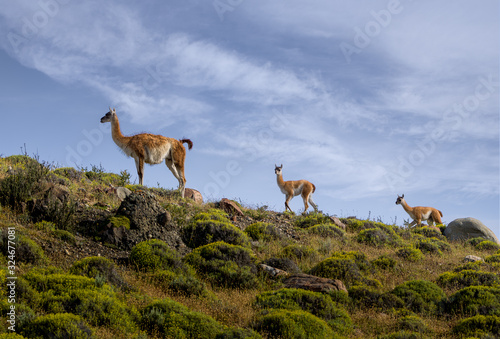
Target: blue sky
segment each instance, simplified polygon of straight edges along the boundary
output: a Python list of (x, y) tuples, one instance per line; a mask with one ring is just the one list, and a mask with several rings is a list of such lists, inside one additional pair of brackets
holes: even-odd
[[(25, 143), (28, 151), (60, 166), (102, 166), (109, 171), (128, 170), (137, 182), (134, 161), (124, 156), (111, 139), (109, 126), (98, 123), (110, 106), (116, 108), (124, 134), (147, 132), (178, 138), (189, 138), (195, 143), (186, 160), (187, 186), (200, 190), (206, 199), (235, 198), (250, 206), (268, 205), (270, 209), (283, 211), (285, 197), (277, 187), (273, 164), (283, 164), (284, 180), (308, 179), (316, 185), (315, 200), (323, 211), (343, 217), (378, 218), (401, 225), (408, 216), (395, 202), (397, 195), (404, 193), (409, 205), (434, 206), (443, 212), (446, 224), (459, 217), (476, 217), (500, 236), (499, 211), (499, 4), (496, 0), (447, 2), (398, 0), (376, 1), (297, 1), (226, 0), (204, 1), (101, 1), (41, 0), (9, 2), (0, 8), (0, 155), (18, 154)], [(145, 168), (145, 185), (175, 188), (178, 182), (163, 164)], [(290, 204), (296, 212), (304, 207), (298, 196)]]

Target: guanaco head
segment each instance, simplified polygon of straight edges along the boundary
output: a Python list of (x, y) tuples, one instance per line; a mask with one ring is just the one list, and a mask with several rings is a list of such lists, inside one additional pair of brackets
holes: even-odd
[(404, 194), (401, 196), (398, 195), (398, 197), (396, 201), (396, 204), (401, 204), (404, 199)]
[(116, 110), (113, 108), (114, 109), (109, 108), (109, 112), (105, 113), (107, 114), (103, 116), (100, 121), (102, 123), (111, 122), (114, 116), (115, 118), (116, 114)]
[(281, 166), (278, 167), (275, 163), (275, 174), (280, 175), (282, 174), (282, 170), (283, 166), (281, 163)]

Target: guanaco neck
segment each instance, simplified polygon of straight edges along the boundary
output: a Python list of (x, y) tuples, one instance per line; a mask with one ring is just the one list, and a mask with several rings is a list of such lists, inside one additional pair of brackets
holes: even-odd
[(409, 213), (413, 211), (413, 208), (408, 205), (404, 199), (401, 199), (401, 204), (406, 212)]
[(112, 127), (112, 137), (115, 143), (121, 147), (127, 140), (128, 138), (124, 136), (121, 132), (120, 126), (118, 118), (115, 115), (111, 121)]
[(277, 183), (279, 187), (282, 187), (286, 184), (285, 183), (283, 179), (282, 174), (277, 174)]

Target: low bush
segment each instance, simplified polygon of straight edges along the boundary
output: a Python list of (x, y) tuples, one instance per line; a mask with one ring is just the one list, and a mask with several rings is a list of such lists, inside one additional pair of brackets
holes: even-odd
[(61, 339), (72, 338), (77, 339), (92, 338), (93, 334), (92, 331), (82, 318), (76, 315), (67, 313), (59, 313), (57, 314), (48, 314), (37, 318), (26, 328), (21, 331), (23, 335), (29, 338), (48, 338)]
[(258, 284), (257, 275), (256, 258), (251, 251), (247, 248), (240, 246), (228, 244), (224, 242), (218, 242), (199, 247), (184, 257), (186, 262), (196, 268), (197, 273), (204, 277), (213, 284), (217, 286), (233, 288), (250, 288), (254, 287)]
[(334, 333), (325, 321), (315, 316), (308, 312), (300, 310), (271, 309), (263, 312), (257, 316), (253, 326), (257, 331), (266, 334), (269, 338), (294, 339), (319, 339), (340, 338), (341, 336)]
[(364, 243), (373, 246), (378, 247), (391, 246), (395, 246), (399, 245), (402, 241), (401, 239), (391, 227), (381, 223), (374, 223), (374, 227), (365, 229), (360, 231), (356, 239), (359, 243)]
[[(16, 262), (19, 262), (36, 265), (42, 265), (48, 263), (48, 259), (45, 255), (44, 252), (40, 246), (32, 240), (22, 235), (17, 235), (14, 241), (15, 245)], [(0, 230), (0, 251), (4, 256), (8, 256), (8, 241), (9, 241), (7, 229), (2, 229), (4, 230)]]
[(427, 238), (435, 238), (441, 240), (447, 239), (445, 237), (440, 230), (432, 227), (426, 226), (422, 226), (424, 227), (419, 227), (412, 229), (413, 233), (422, 235)]
[(223, 241), (230, 244), (244, 246), (249, 246), (248, 236), (242, 231), (228, 221), (208, 220), (195, 220), (182, 229), (182, 238), (186, 245), (191, 248), (195, 248), (219, 241)]
[(378, 258), (371, 261), (371, 265), (380, 269), (385, 270), (393, 268), (396, 266), (397, 262), (396, 260), (386, 255), (382, 255), (378, 257)]
[(177, 274), (173, 272), (163, 270), (159, 270), (153, 274), (152, 278), (156, 285), (175, 294), (178, 294), (186, 296), (196, 296), (200, 297), (209, 295), (206, 285), (193, 276), (189, 275)]
[(132, 248), (129, 259), (131, 263), (141, 270), (148, 271), (155, 271), (160, 269), (167, 270), (184, 272), (188, 270), (188, 269), (183, 263), (179, 254), (173, 250), (163, 241), (156, 239), (153, 239), (145, 241), (139, 243)]
[(392, 333), (378, 337), (378, 338), (383, 339), (421, 339), (428, 338), (419, 333), (420, 332), (415, 332), (404, 330)]
[(367, 308), (371, 308), (381, 310), (386, 310), (403, 308), (405, 305), (402, 299), (393, 294), (389, 293), (382, 293), (375, 289), (364, 286), (354, 286), (348, 289), (348, 293), (351, 305), (355, 307), (364, 309)]
[(484, 251), (491, 250), (496, 250), (500, 249), (500, 245), (490, 240), (486, 240), (481, 242), (475, 246), (478, 250)]
[(344, 230), (337, 226), (331, 223), (325, 223), (313, 226), (312, 226), (306, 229), (309, 234), (315, 234), (324, 237), (330, 237), (342, 240), (345, 240), (346, 236), (346, 232)]
[(57, 314), (50, 314), (38, 317), (22, 331), (23, 335), (30, 338), (44, 338), (65, 339), (69, 338), (80, 339), (93, 338), (93, 332), (82, 318), (76, 315), (67, 313), (59, 313)]
[(494, 338), (498, 338), (500, 335), (500, 317), (496, 316), (487, 316), (480, 315), (472, 317), (461, 320), (457, 323), (453, 329), (453, 333), (461, 337), (475, 337)]
[(500, 254), (494, 254), (489, 256), (484, 259), (486, 263), (500, 263)]
[(306, 311), (326, 321), (332, 328), (335, 332), (348, 335), (352, 329), (352, 322), (348, 313), (341, 307), (334, 303), (328, 295), (317, 292), (308, 291), (300, 289), (282, 289), (277, 291), (265, 292), (257, 296), (253, 306), (262, 309), (276, 309), (299, 310)]
[(78, 275), (83, 275), (88, 277), (97, 279), (102, 278), (106, 282), (119, 288), (128, 287), (129, 286), (118, 272), (115, 263), (109, 259), (103, 257), (96, 256), (92, 257), (88, 257), (80, 260), (74, 263), (71, 267), (69, 271), (71, 274)]
[(334, 279), (338, 279), (344, 282), (347, 287), (364, 284), (369, 285), (378, 285), (377, 283), (364, 277), (363, 272), (369, 271), (371, 267), (364, 254), (360, 252), (336, 252), (331, 257), (324, 260), (319, 263), (312, 268), (309, 273), (317, 276)]
[(442, 255), (443, 251), (448, 252), (451, 250), (450, 245), (447, 243), (443, 241), (433, 238), (423, 238), (425, 239), (420, 239), (416, 242), (415, 246), (416, 248), (421, 250), (423, 253), (428, 254)]
[(463, 315), (467, 316), (484, 315), (493, 315), (500, 316), (500, 288), (485, 286), (471, 286), (460, 290), (449, 297), (444, 307), (446, 313), (454, 315)]
[(259, 241), (264, 240), (264, 241), (276, 239), (280, 239), (281, 235), (278, 229), (271, 224), (262, 222), (257, 222), (250, 225), (246, 227), (244, 231), (251, 239), (255, 241)]
[(187, 338), (212, 339), (224, 332), (223, 326), (207, 315), (197, 312), (191, 311), (181, 304), (169, 299), (155, 301), (145, 307), (141, 312), (142, 317), (141, 324), (142, 329), (151, 335), (160, 335), (167, 338)]
[(413, 332), (424, 333), (428, 331), (428, 328), (426, 324), (423, 320), (423, 319), (417, 316), (409, 315), (405, 316), (404, 316), (400, 319), (398, 321), (397, 325), (400, 330), (405, 331)]
[(404, 301), (406, 308), (415, 312), (422, 313), (433, 314), (437, 312), (439, 303), (447, 296), (439, 286), (432, 282), (424, 280), (411, 280), (397, 286), (391, 293), (399, 297)]
[(446, 272), (440, 275), (437, 279), (437, 284), (442, 287), (453, 288), (461, 289), (466, 287), (475, 285), (478, 286), (500, 286), (500, 278), (497, 274), (490, 272), (471, 270), (463, 270), (459, 272)]
[(308, 228), (316, 225), (328, 223), (330, 222), (330, 218), (329, 217), (317, 212), (313, 212), (303, 216), (299, 216), (295, 221), (295, 226), (299, 227), (300, 228)]
[(108, 223), (115, 227), (120, 228), (118, 227), (123, 227), (126, 229), (130, 229), (130, 220), (128, 217), (124, 216), (113, 216), (108, 219)]
[(75, 235), (74, 235), (68, 231), (60, 229), (57, 229), (52, 232), (53, 236), (57, 238), (73, 245), (77, 244), (76, 243), (76, 239)]
[(420, 249), (409, 246), (406, 247), (402, 248), (401, 248), (396, 251), (396, 255), (399, 257), (411, 262), (417, 262), (423, 259), (425, 257)]

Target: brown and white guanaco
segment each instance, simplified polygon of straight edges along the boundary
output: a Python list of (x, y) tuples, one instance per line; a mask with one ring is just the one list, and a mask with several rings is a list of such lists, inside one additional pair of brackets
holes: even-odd
[(139, 184), (143, 185), (144, 163), (151, 164), (158, 164), (164, 161), (169, 169), (177, 179), (179, 183), (179, 189), (182, 197), (184, 197), (185, 187), (186, 181), (184, 171), (184, 165), (186, 153), (183, 143), (187, 143), (189, 150), (194, 145), (190, 139), (183, 139), (179, 140), (158, 135), (143, 133), (131, 136), (124, 136), (121, 131), (119, 122), (115, 108), (111, 109), (101, 119), (101, 123), (111, 122), (112, 128), (112, 137), (114, 141), (126, 155), (134, 158), (139, 178)]
[(442, 224), (441, 217), (443, 216), (442, 212), (434, 208), (430, 207), (420, 207), (422, 206), (411, 207), (407, 204), (404, 198), (404, 194), (401, 196), (398, 195), (397, 201), (396, 199), (396, 204), (400, 204), (413, 220), (408, 226), (411, 227), (416, 225), (421, 227), (421, 222), (427, 220), (428, 225), (435, 225), (433, 223)]
[(288, 203), (294, 196), (301, 195), (304, 203), (305, 208), (303, 213), (306, 213), (308, 206), (308, 202), (312, 205), (315, 211), (317, 211), (317, 206), (312, 199), (312, 195), (315, 191), (315, 186), (310, 182), (306, 180), (288, 181), (283, 181), (282, 171), (283, 165), (279, 166), (279, 167), (275, 165), (275, 173), (277, 176), (277, 183), (282, 193), (286, 195), (285, 210), (289, 210), (292, 211)]

